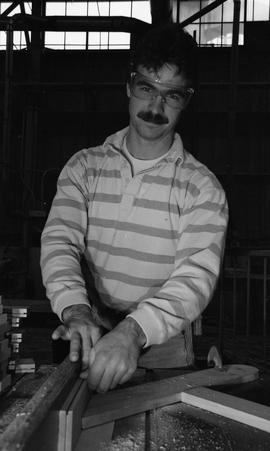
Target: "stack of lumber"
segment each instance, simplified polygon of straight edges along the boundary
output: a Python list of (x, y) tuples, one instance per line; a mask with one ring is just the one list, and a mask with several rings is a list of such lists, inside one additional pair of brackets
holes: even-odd
[(11, 382), (11, 378), (10, 374), (7, 374), (8, 366), (9, 358), (10, 360), (11, 350), (9, 345), (9, 341), (6, 337), (6, 333), (8, 330), (8, 321), (7, 314), (3, 312), (2, 298), (0, 295), (0, 393), (10, 386)]

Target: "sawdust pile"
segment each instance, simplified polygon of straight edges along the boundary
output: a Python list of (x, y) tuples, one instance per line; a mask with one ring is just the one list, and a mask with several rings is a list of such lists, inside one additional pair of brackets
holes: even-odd
[(233, 445), (223, 433), (221, 428), (211, 424), (211, 425), (195, 417), (182, 412), (180, 409), (172, 409), (166, 408), (156, 410), (151, 420), (151, 427), (147, 434), (143, 429), (133, 431), (129, 431), (125, 434), (114, 438), (110, 443), (101, 445), (100, 451), (143, 451), (147, 450), (158, 451), (229, 451), (234, 449)]

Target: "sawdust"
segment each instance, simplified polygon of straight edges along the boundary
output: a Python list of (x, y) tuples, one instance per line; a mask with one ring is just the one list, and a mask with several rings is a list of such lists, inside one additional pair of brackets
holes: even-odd
[(234, 449), (232, 445), (224, 435), (220, 428), (207, 423), (190, 415), (185, 414), (179, 409), (162, 408), (155, 411), (150, 421), (151, 426), (147, 432), (141, 429), (131, 433), (130, 431), (126, 434), (122, 433), (121, 436), (116, 437), (109, 443), (100, 445), (99, 451), (143, 451), (147, 450), (152, 451), (229, 451)]
[(4, 432), (9, 425), (16, 417), (24, 412), (25, 407), (31, 398), (46, 380), (49, 376), (55, 369), (55, 366), (49, 365), (42, 365), (35, 373), (27, 374), (20, 378), (16, 382), (5, 396), (1, 397), (0, 418), (0, 434)]

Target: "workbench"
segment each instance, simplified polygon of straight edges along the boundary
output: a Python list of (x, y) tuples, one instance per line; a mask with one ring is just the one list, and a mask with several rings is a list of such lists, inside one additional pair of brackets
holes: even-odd
[[(152, 396), (154, 391), (150, 387), (160, 387), (160, 396), (168, 396), (168, 391), (163, 388), (171, 381), (184, 377), (192, 370), (162, 370), (150, 371), (138, 370), (130, 382), (106, 394), (90, 394), (86, 383), (78, 377), (78, 368), (66, 359), (59, 365), (41, 365), (34, 374), (27, 374), (18, 379), (12, 389), (1, 398), (0, 433), (4, 436), (9, 427), (11, 431), (10, 442), (1, 442), (0, 434), (0, 449), (6, 451), (24, 450), (29, 451), (125, 451), (134, 450), (138, 451), (195, 450), (234, 450), (239, 451), (243, 450), (270, 451), (270, 425), (269, 406), (261, 409), (269, 424), (269, 432), (229, 419), (192, 405), (188, 402), (171, 402), (167, 405), (152, 404), (150, 408), (125, 417), (126, 401), (135, 404), (143, 386), (148, 384), (149, 390), (144, 392)], [(210, 393), (218, 393), (218, 398), (228, 396), (240, 405), (242, 398), (244, 405), (248, 401), (270, 405), (270, 375), (264, 374), (255, 381), (233, 386), (222, 386), (209, 389), (198, 389), (202, 397)], [(108, 410), (100, 415), (94, 415), (94, 421), (90, 419), (91, 403), (95, 402), (97, 407), (102, 404), (106, 405), (110, 396), (116, 396), (117, 403), (123, 398), (123, 412), (117, 413), (116, 418), (110, 421), (106, 417)], [(39, 405), (38, 414), (42, 420), (32, 423), (33, 418), (30, 419), (23, 430), (18, 443), (16, 436), (18, 428), (12, 431), (11, 425), (14, 420), (20, 425), (30, 409)], [(32, 401), (38, 393), (37, 405)], [(89, 421), (93, 421), (93, 426), (89, 426)], [(123, 397), (124, 393), (129, 393), (127, 397)], [(48, 391), (48, 380), (50, 387)]]

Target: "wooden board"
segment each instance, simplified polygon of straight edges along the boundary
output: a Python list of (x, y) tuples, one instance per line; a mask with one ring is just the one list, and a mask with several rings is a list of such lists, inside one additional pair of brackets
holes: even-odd
[(79, 384), (77, 392), (68, 409), (66, 419), (65, 445), (65, 451), (72, 451), (76, 444), (81, 433), (81, 420), (83, 412), (89, 400), (90, 396), (90, 392), (86, 380), (81, 380), (81, 379), (77, 381)]
[(203, 387), (199, 387), (181, 393), (181, 401), (185, 403), (217, 414), (222, 416), (270, 433), (270, 407), (223, 393), (219, 392)]
[(103, 424), (95, 427), (83, 430), (80, 435), (79, 439), (75, 448), (75, 451), (100, 451), (101, 445), (104, 446), (111, 441), (114, 429), (114, 421), (109, 423)]
[(31, 437), (47, 414), (59, 395), (63, 392), (72, 379), (77, 377), (79, 369), (79, 362), (73, 363), (70, 362), (69, 357), (67, 357), (42, 385), (25, 406), (23, 412), (20, 412), (20, 415), (14, 419), (0, 437), (0, 447), (1, 451), (18, 451), (23, 450), (27, 442)]
[(258, 369), (247, 365), (227, 365), (221, 370), (216, 368), (212, 368), (156, 381), (145, 383), (138, 386), (119, 389), (103, 394), (97, 394), (93, 396), (88, 405), (82, 419), (82, 428), (84, 429), (138, 413), (171, 404), (181, 401), (181, 392), (185, 391), (194, 387), (245, 383), (257, 379), (259, 374)]

